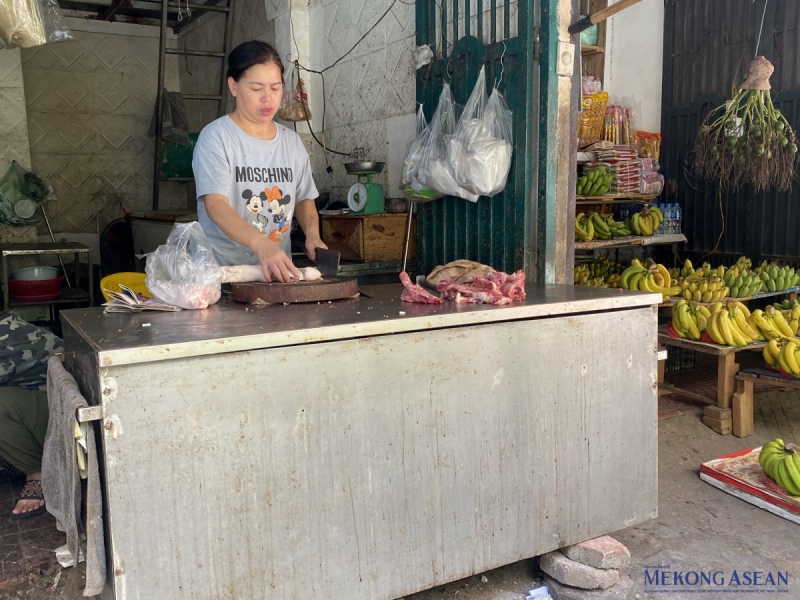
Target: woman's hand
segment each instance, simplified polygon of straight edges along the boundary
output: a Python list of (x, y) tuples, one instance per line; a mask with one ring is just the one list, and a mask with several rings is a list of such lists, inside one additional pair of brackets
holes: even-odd
[(323, 242), (319, 236), (312, 236), (311, 237), (307, 236), (306, 238), (305, 245), (306, 253), (310, 260), (316, 261), (316, 249), (319, 248), (328, 249), (327, 245)]
[(275, 281), (283, 283), (299, 278), (299, 273), (292, 263), (292, 261), (278, 245), (265, 237), (261, 238), (253, 249), (256, 253), (263, 273), (265, 277), (266, 281)]

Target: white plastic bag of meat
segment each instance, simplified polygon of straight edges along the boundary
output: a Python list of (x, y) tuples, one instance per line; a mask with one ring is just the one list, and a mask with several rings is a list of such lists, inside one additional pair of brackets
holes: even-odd
[(176, 223), (169, 235), (166, 244), (159, 246), (156, 251), (147, 255), (146, 269), (146, 286), (156, 300), (186, 309), (204, 309), (218, 301), (220, 297), (223, 272), (214, 256), (211, 244), (197, 221), (188, 223)]

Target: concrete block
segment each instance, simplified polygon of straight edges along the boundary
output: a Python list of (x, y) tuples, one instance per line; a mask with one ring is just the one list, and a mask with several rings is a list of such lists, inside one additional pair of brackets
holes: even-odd
[(597, 589), (605, 589), (614, 585), (619, 580), (619, 571), (614, 569), (599, 569), (571, 560), (559, 551), (554, 551), (544, 555), (539, 558), (540, 567), (544, 572), (563, 584), (588, 590)]
[(606, 535), (563, 548), (561, 552), (572, 560), (600, 569), (620, 569), (626, 567), (630, 561), (630, 553), (626, 547), (614, 538)]
[(616, 584), (604, 590), (589, 590), (578, 588), (563, 584), (548, 576), (545, 576), (544, 581), (548, 588), (548, 592), (553, 600), (631, 600), (635, 595), (633, 592), (633, 582), (630, 577), (626, 575), (622, 575)]

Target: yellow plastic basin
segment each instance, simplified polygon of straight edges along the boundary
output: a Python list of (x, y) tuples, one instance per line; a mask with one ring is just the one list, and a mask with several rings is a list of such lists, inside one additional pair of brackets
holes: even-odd
[(113, 299), (108, 295), (107, 290), (118, 292), (120, 291), (120, 285), (124, 285), (129, 288), (138, 293), (149, 298), (152, 296), (145, 284), (146, 273), (134, 272), (121, 272), (106, 276), (101, 280), (100, 285), (102, 293), (106, 301), (110, 301)]

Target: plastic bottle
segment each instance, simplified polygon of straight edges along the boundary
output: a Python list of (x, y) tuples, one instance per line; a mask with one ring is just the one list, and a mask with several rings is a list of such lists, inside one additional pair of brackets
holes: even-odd
[(674, 229), (674, 221), (675, 217), (674, 204), (670, 203), (667, 206), (665, 217), (665, 233), (669, 234), (673, 233)]
[(674, 223), (675, 227), (674, 228), (674, 233), (678, 234), (682, 234), (682, 209), (680, 205), (676, 203), (674, 206), (674, 212), (675, 216)]

